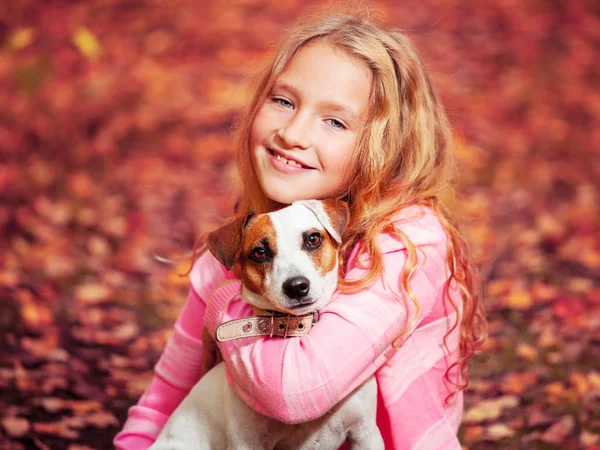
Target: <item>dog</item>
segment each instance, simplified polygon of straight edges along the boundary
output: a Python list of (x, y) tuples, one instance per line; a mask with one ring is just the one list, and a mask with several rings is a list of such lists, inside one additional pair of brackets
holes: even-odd
[[(257, 316), (233, 321), (220, 325), (214, 338), (218, 341), (258, 335), (293, 337), (309, 332), (318, 311), (328, 303), (337, 286), (338, 266), (338, 250), (349, 215), (347, 203), (334, 200), (308, 200), (295, 202), (288, 207), (266, 214), (250, 214), (234, 219), (209, 235), (206, 242), (209, 250), (229, 271), (237, 263), (241, 269), (242, 299), (252, 306)], [(376, 424), (377, 385), (373, 376), (325, 415), (313, 421), (297, 424), (284, 424), (254, 411), (233, 391), (226, 380), (225, 366), (222, 361), (206, 373), (174, 412), (151, 449), (155, 450), (220, 449), (338, 449), (346, 439), (351, 449), (370, 450), (384, 449), (383, 440)]]

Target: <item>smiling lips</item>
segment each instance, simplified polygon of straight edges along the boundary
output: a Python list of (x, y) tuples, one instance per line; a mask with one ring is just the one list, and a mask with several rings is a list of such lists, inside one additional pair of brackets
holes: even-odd
[(289, 159), (277, 152), (271, 149), (268, 149), (272, 156), (278, 161), (283, 164), (304, 169), (312, 169), (312, 168), (292, 159)]

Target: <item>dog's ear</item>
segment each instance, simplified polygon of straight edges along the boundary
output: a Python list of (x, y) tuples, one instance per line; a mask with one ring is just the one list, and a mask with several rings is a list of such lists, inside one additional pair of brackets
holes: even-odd
[(312, 211), (328, 233), (329, 233), (338, 244), (341, 244), (343, 233), (349, 221), (350, 216), (349, 207), (347, 203), (343, 201), (335, 199), (328, 199), (324, 200), (305, 200), (297, 202), (302, 204)]
[(244, 230), (248, 222), (255, 213), (249, 213), (244, 215), (236, 217), (208, 235), (207, 238), (207, 246), (210, 252), (225, 266), (227, 270), (231, 270), (233, 266), (239, 259), (242, 249)]

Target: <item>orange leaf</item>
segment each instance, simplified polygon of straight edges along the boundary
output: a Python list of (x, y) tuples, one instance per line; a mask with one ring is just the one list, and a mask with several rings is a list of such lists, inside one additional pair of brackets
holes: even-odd
[(511, 373), (506, 376), (503, 384), (505, 392), (513, 394), (520, 394), (522, 393), (537, 382), (537, 377), (534, 373), (528, 372), (524, 372), (520, 373)]
[(533, 302), (531, 294), (527, 290), (519, 289), (514, 291), (507, 297), (506, 302), (507, 306), (512, 309), (523, 310), (529, 309), (532, 306)]
[(546, 430), (541, 436), (541, 440), (552, 444), (559, 445), (565, 440), (575, 425), (575, 419), (571, 416), (564, 416), (561, 420), (557, 422)]
[(3, 417), (2, 420), (2, 425), (4, 429), (8, 435), (15, 438), (19, 438), (23, 436), (28, 433), (31, 427), (30, 423), (27, 419), (20, 417)]
[(490, 420), (496, 420), (501, 414), (504, 408), (511, 408), (516, 407), (519, 403), (518, 397), (512, 396), (506, 396), (495, 399), (484, 400), (466, 412), (463, 419), (466, 423), (478, 423)]
[(89, 304), (97, 304), (105, 302), (110, 299), (111, 291), (107, 286), (101, 284), (95, 283), (90, 283), (79, 286), (76, 290), (76, 297), (84, 303)]

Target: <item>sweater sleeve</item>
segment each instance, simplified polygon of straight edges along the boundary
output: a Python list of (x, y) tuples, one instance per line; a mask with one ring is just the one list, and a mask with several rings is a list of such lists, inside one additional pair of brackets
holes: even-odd
[(122, 430), (114, 439), (114, 444), (117, 450), (133, 449), (142, 450), (152, 445), (169, 417), (195, 384), (201, 378), (202, 352), (202, 334), (206, 307), (205, 300), (214, 289), (232, 275), (207, 251), (196, 262), (190, 276), (191, 288), (185, 305), (177, 320), (172, 334), (164, 351), (154, 369), (154, 376), (138, 403), (129, 409), (128, 418)]
[[(402, 343), (432, 310), (447, 277), (445, 269), (445, 236), (437, 221), (428, 223), (424, 218), (424, 223), (412, 223), (419, 232), (412, 241), (417, 245), (418, 263), (410, 279), (410, 286), (419, 307), (403, 289), (401, 280), (408, 253), (401, 242), (390, 236), (383, 236), (379, 243), (383, 253), (384, 273), (370, 288), (354, 294), (336, 294), (327, 307), (321, 311), (319, 320), (308, 335), (289, 339), (258, 337), (225, 342), (219, 345), (228, 370), (228, 377), (235, 391), (254, 409), (263, 414), (286, 423), (298, 423), (313, 420), (324, 414), (377, 371), (394, 353), (393, 343), (399, 345), (397, 338), (408, 323), (408, 331), (403, 334)], [(228, 284), (214, 293), (209, 301), (207, 316), (207, 328), (212, 331), (225, 318), (212, 312), (227, 306), (227, 300), (236, 289), (239, 297), (239, 285)], [(347, 273), (347, 279), (355, 279), (364, 275), (365, 269), (356, 266)]]

